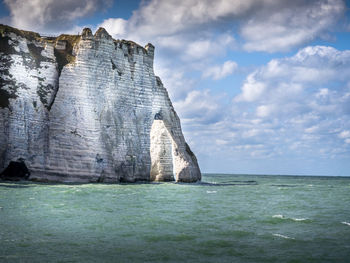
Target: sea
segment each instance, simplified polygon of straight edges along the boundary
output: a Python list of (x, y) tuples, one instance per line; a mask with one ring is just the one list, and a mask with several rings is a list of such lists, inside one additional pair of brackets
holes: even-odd
[(186, 184), (182, 183), (95, 184), (55, 184), (24, 182), (0, 182), (0, 262), (258, 262), (316, 262), (350, 262), (350, 177), (292, 176), (261, 175), (204, 174), (201, 183)]

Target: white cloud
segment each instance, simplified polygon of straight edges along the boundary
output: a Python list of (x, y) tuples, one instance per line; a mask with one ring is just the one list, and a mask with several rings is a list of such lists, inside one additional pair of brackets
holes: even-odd
[[(233, 47), (235, 42), (234, 38), (226, 34), (222, 34), (218, 36), (212, 35), (208, 35), (207, 38), (193, 39), (193, 37), (187, 38), (181, 37), (182, 43), (181, 47), (177, 51), (181, 56), (182, 60), (188, 62), (188, 61), (205, 60), (212, 60), (219, 56), (224, 55), (226, 51)], [(160, 47), (168, 48), (163, 46)]]
[(215, 123), (219, 122), (223, 117), (222, 113), (223, 107), (223, 98), (224, 94), (219, 95), (215, 96), (216, 95), (211, 94), (209, 90), (199, 91), (201, 90), (195, 90), (188, 93), (185, 99), (178, 101), (174, 102), (174, 106), (179, 115), (183, 121), (187, 123), (192, 122), (204, 124)]
[(275, 106), (273, 105), (262, 105), (258, 106), (256, 110), (256, 114), (257, 116), (262, 118), (269, 117), (275, 110)]
[(235, 98), (235, 101), (244, 101), (251, 102), (256, 100), (264, 93), (266, 89), (266, 85), (262, 82), (257, 81), (255, 77), (255, 73), (249, 74), (242, 88), (242, 93)]
[(301, 50), (294, 56), (290, 58), (272, 60), (265, 66), (260, 68), (248, 76), (244, 83), (241, 93), (234, 99), (237, 101), (247, 101), (249, 102), (259, 100), (270, 101), (276, 99), (280, 100), (284, 98), (288, 100), (292, 97), (299, 98), (305, 95), (306, 89), (312, 89), (319, 87), (314, 95), (319, 98), (324, 98), (330, 93), (329, 89), (319, 86), (330, 81), (345, 81), (350, 73), (349, 65), (350, 51), (339, 51), (331, 47), (319, 46), (307, 47)]
[(127, 21), (121, 18), (115, 18), (117, 19), (110, 18), (108, 19), (103, 21), (103, 22), (100, 26), (106, 29), (108, 32), (110, 34), (117, 38), (124, 36), (126, 33), (126, 27)]
[(56, 33), (63, 30), (67, 31), (74, 27), (74, 23), (76, 19), (88, 16), (95, 12), (95, 11), (103, 9), (111, 5), (111, 0), (104, 1), (100, 0), (78, 0), (74, 1), (68, 0), (61, 0), (57, 1), (53, 0), (33, 0), (29, 1), (25, 0), (4, 0), (4, 3), (8, 6), (10, 13), (11, 25), (18, 28), (45, 33)]
[(203, 73), (203, 77), (208, 78), (212, 78), (215, 80), (221, 79), (226, 77), (227, 76), (232, 74), (237, 68), (238, 67), (236, 62), (232, 61), (227, 61), (222, 64), (224, 65), (218, 65), (207, 68)]
[(329, 89), (325, 88), (321, 88), (317, 94), (316, 95), (317, 98), (326, 98), (329, 94)]
[(140, 9), (136, 11), (130, 21), (130, 27), (137, 30), (137, 34), (143, 36), (148, 36), (171, 35), (185, 31), (191, 31), (195, 28), (200, 27), (204, 24), (208, 24), (230, 16), (238, 16), (243, 14), (249, 10), (254, 8), (254, 1), (240, 0), (233, 0), (229, 1), (225, 0), (212, 1), (208, 0), (201, 1), (195, 0), (169, 0), (165, 1), (153, 0), (142, 5)]
[[(219, 0), (215, 1), (207, 0), (200, 1), (196, 0), (153, 0), (142, 2), (138, 10), (134, 11), (132, 16), (127, 20), (119, 18), (108, 18), (99, 25), (106, 27), (108, 31), (116, 37), (128, 38), (141, 43), (156, 42), (155, 44), (179, 48), (179, 40), (183, 40), (189, 54), (193, 54), (193, 58), (202, 58), (207, 50), (214, 48), (213, 42), (220, 46), (235, 47), (235, 43), (231, 41), (223, 45), (221, 39), (215, 43), (214, 39), (219, 39), (217, 28), (220, 28), (220, 35), (229, 35), (233, 40), (233, 34), (240, 34), (245, 41), (243, 45), (247, 51), (264, 51), (271, 52), (288, 50), (330, 33), (338, 21), (342, 18), (346, 8), (344, 0), (315, 0), (305, 1), (263, 0), (259, 1), (251, 0)], [(25, 29), (38, 31), (46, 33), (62, 31), (73, 27), (76, 20), (87, 16), (99, 10), (107, 8), (111, 5), (112, 1), (92, 0), (79, 0), (75, 1), (67, 0), (56, 1), (52, 0), (4, 0), (11, 13), (11, 25)]]
[[(241, 89), (241, 93), (234, 97), (231, 105), (222, 103), (222, 98), (228, 97), (215, 98), (210, 91), (200, 91), (192, 93), (180, 103), (173, 104), (181, 117), (186, 137), (191, 143), (195, 152), (200, 156), (214, 156), (218, 156), (227, 162), (231, 160), (236, 160), (236, 164), (248, 160), (250, 164), (258, 160), (294, 160), (292, 162), (315, 159), (319, 161), (340, 158), (350, 158), (350, 51), (340, 51), (329, 47), (315, 46), (304, 48), (293, 56), (271, 61), (248, 75)], [(319, 77), (307, 78), (295, 75), (295, 72), (302, 72), (303, 67), (311, 68)], [(331, 74), (322, 75), (325, 71)]]
[(154, 69), (155, 74), (161, 78), (164, 85), (168, 91), (170, 97), (172, 101), (183, 100), (191, 90), (193, 90), (196, 85), (194, 80), (185, 76), (185, 71), (181, 68), (172, 68), (171, 66), (162, 64), (161, 60), (155, 60)]
[[(243, 138), (248, 138), (247, 134), (255, 135), (252, 131), (257, 133), (261, 130), (271, 131), (275, 138), (266, 137), (259, 133), (258, 140), (264, 141), (263, 145), (271, 148), (277, 139), (280, 146), (295, 151), (301, 148), (308, 148), (311, 154), (316, 145), (322, 145), (325, 152), (329, 152), (333, 149), (338, 149), (340, 154), (350, 150), (345, 148), (341, 141), (350, 141), (350, 117), (348, 103), (350, 103), (350, 96), (348, 96), (350, 89), (348, 85), (350, 73), (350, 51), (339, 51), (333, 48), (320, 46), (305, 47), (292, 57), (274, 60), (249, 75), (241, 89), (241, 93), (236, 96), (233, 101), (239, 110), (246, 112), (238, 115), (237, 119), (246, 123), (250, 120), (256, 124), (244, 126)], [(313, 72), (314, 76), (304, 78), (302, 71), (306, 74)], [(259, 123), (255, 120), (260, 117)], [(332, 151), (333, 155), (337, 153)]]
[(179, 35), (173, 35), (171, 36), (161, 36), (156, 38), (157, 44), (162, 47), (165, 47), (172, 50), (179, 50), (183, 48), (183, 43), (187, 41), (184, 38), (183, 40), (183, 36)]
[(318, 131), (319, 130), (319, 126), (318, 125), (314, 125), (310, 127), (305, 129), (305, 133), (314, 133)]
[[(343, 0), (315, 0), (305, 1), (263, 0), (259, 1), (251, 0), (219, 0), (215, 1), (207, 0), (200, 1), (196, 0), (170, 0), (164, 1), (153, 0), (143, 3), (140, 7), (125, 24), (127, 38), (143, 42), (153, 41), (159, 39), (159, 44), (169, 43), (169, 47), (178, 46), (178, 38), (192, 43), (188, 47), (191, 54), (201, 56), (210, 48), (210, 44), (203, 35), (213, 32), (219, 26), (224, 33), (232, 36), (235, 32), (240, 34), (244, 40), (243, 47), (249, 51), (264, 51), (269, 52), (284, 51), (302, 45), (315, 39), (320, 38), (332, 31), (337, 22), (343, 17), (346, 7)], [(114, 24), (111, 18), (101, 24)]]
[(288, 50), (292, 47), (300, 46), (318, 37), (322, 37), (322, 35), (335, 25), (338, 20), (345, 12), (345, 5), (343, 1), (339, 0), (331, 1), (305, 1), (302, 3), (298, 1), (291, 1), (283, 6), (279, 3), (280, 7), (278, 11), (272, 7), (270, 12), (265, 11), (259, 12), (254, 16), (250, 17), (241, 28), (241, 34), (246, 40), (244, 48), (249, 51), (264, 51), (271, 52)]
[(227, 145), (229, 142), (225, 140), (220, 139), (216, 139), (215, 141), (217, 145)]
[(212, 44), (209, 40), (196, 40), (198, 41), (190, 42), (185, 50), (186, 56), (186, 57), (190, 57), (196, 59), (204, 57), (210, 52)]
[(344, 130), (346, 131), (342, 131), (341, 134), (340, 132), (338, 136), (343, 139), (345, 139), (350, 138), (350, 131), (348, 130)]

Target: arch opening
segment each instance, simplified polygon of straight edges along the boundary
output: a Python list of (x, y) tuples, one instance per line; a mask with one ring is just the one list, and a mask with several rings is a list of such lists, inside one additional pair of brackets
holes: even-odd
[(150, 135), (150, 148), (151, 162), (150, 181), (176, 181), (176, 174), (174, 170), (174, 162), (173, 147), (174, 143), (173, 140), (164, 124), (164, 120), (157, 118), (157, 114), (152, 125)]

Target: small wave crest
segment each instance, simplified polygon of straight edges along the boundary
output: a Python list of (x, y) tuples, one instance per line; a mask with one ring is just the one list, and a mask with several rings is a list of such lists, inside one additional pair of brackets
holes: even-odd
[(284, 219), (284, 216), (279, 214), (280, 215), (273, 215), (272, 218), (275, 218)]
[(291, 218), (291, 220), (296, 221), (308, 221), (311, 219), (305, 218)]
[(217, 191), (208, 191), (210, 190), (206, 191), (206, 193), (210, 194), (217, 193)]
[(344, 222), (346, 221), (340, 223), (350, 226), (350, 223), (348, 222)]
[(310, 219), (306, 218), (292, 218), (284, 217), (283, 215), (279, 214), (277, 215), (273, 215), (272, 218), (274, 218), (288, 220), (296, 221), (297, 222), (310, 221)]
[(207, 186), (244, 186), (255, 185), (259, 184), (257, 182), (252, 180), (246, 181), (239, 181), (233, 180), (235, 181), (230, 180), (232, 181), (218, 182), (214, 182), (216, 181), (210, 182), (199, 182), (196, 184), (194, 185)]
[(295, 238), (290, 237), (280, 234), (277, 233), (272, 235), (274, 236), (286, 239), (293, 239), (294, 241)]

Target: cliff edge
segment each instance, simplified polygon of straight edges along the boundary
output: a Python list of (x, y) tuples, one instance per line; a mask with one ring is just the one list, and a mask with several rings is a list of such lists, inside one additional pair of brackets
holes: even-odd
[(25, 176), (30, 180), (64, 182), (116, 182), (161, 181), (195, 182), (201, 179), (201, 173), (195, 156), (185, 141), (178, 116), (160, 79), (153, 73), (154, 46), (150, 44), (143, 47), (131, 41), (113, 39), (105, 29), (101, 28), (93, 35), (90, 29), (85, 28), (81, 35), (61, 35), (57, 37), (45, 37), (33, 32), (19, 30), (5, 25), (0, 25), (0, 172), (8, 178), (12, 172), (27, 169)]

